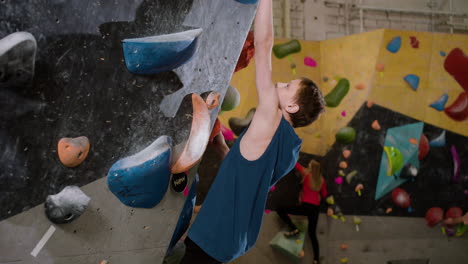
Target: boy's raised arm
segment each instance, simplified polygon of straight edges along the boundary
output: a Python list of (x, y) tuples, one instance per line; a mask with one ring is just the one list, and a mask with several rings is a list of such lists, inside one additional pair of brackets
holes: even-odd
[(256, 84), (259, 101), (257, 111), (261, 111), (258, 113), (263, 116), (262, 112), (266, 110), (266, 114), (274, 112), (276, 114), (275, 110), (278, 108), (278, 97), (272, 79), (272, 71), (271, 54), (274, 40), (273, 33), (273, 25), (272, 0), (260, 0), (257, 11), (254, 24), (255, 63), (256, 75)]

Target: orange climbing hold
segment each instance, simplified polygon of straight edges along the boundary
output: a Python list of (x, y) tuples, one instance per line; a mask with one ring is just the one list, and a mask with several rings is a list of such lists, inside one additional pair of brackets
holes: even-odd
[(342, 154), (345, 159), (349, 158), (350, 154), (351, 156), (351, 151), (349, 150), (344, 150), (342, 153)]
[(220, 94), (216, 92), (211, 92), (207, 97), (205, 101), (209, 110), (211, 110), (219, 106), (219, 102)]
[(381, 63), (377, 63), (379, 64), (376, 64), (376, 70), (379, 72), (383, 72), (385, 68), (385, 65)]
[(361, 184), (356, 185), (355, 189), (355, 193), (356, 191), (360, 197), (362, 195), (362, 191), (364, 188), (363, 184), (359, 183)]
[(387, 208), (386, 210), (386, 214), (388, 214), (392, 212), (394, 210), (391, 208)]
[(411, 144), (418, 145), (418, 143), (419, 143), (417, 139), (413, 138), (410, 138), (409, 141)]
[(192, 94), (193, 116), (190, 134), (188, 139), (183, 147), (182, 151), (177, 151), (174, 156), (175, 156), (171, 169), (171, 173), (174, 174), (185, 172), (194, 166), (201, 158), (205, 150), (208, 143), (211, 132), (211, 122), (209, 112), (207, 105), (200, 95), (196, 94)]
[(349, 245), (348, 247), (348, 244), (343, 243), (341, 244), (340, 245), (340, 249), (344, 251), (348, 249)]
[(300, 250), (302, 251), (299, 253), (299, 258), (303, 258), (305, 255), (305, 254), (304, 250)]
[(345, 161), (341, 161), (339, 164), (339, 167), (343, 169), (345, 169), (349, 166), (348, 165)]
[(369, 100), (368, 100), (366, 105), (369, 109), (370, 108), (373, 106), (374, 102)]
[(84, 136), (74, 138), (63, 138), (59, 140), (58, 145), (58, 154), (59, 158), (63, 165), (67, 167), (75, 167), (79, 165), (84, 161), (88, 154), (90, 148), (90, 144), (88, 138)]
[(366, 87), (366, 85), (362, 83), (357, 84), (355, 87), (357, 90), (364, 90)]
[(380, 124), (379, 124), (378, 120), (375, 120), (372, 124), (372, 128), (375, 130), (380, 130), (381, 128)]

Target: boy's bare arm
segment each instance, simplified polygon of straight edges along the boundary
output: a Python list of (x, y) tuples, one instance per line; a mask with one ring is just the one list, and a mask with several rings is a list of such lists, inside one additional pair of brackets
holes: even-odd
[(256, 85), (258, 97), (258, 104), (257, 109), (250, 126), (245, 135), (241, 141), (240, 146), (241, 153), (247, 160), (254, 160), (260, 157), (264, 153), (272, 138), (281, 118), (281, 113), (278, 108), (279, 102), (277, 91), (272, 81), (272, 76), (271, 55), (273, 44), (273, 28), (272, 5), (272, 0), (260, 0), (257, 11), (254, 24), (255, 63), (256, 77)]
[(260, 0), (255, 19), (254, 28), (255, 54), (256, 86), (259, 100), (258, 104), (257, 111), (268, 110), (270, 114), (272, 109), (277, 109), (278, 105), (278, 98), (272, 79), (272, 71), (271, 54), (274, 40), (273, 31), (272, 0)]

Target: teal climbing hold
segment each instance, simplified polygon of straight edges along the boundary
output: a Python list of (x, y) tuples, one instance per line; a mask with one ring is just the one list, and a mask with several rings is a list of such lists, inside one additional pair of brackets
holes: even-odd
[(432, 147), (444, 147), (446, 143), (446, 132), (445, 130), (437, 137), (430, 141), (429, 145)]
[(440, 55), (444, 57), (446, 56), (446, 53), (444, 51), (440, 51)]
[(387, 48), (387, 50), (392, 53), (394, 53), (398, 52), (401, 46), (401, 37), (399, 36), (394, 38), (388, 43)]
[(171, 173), (170, 168), (172, 153), (172, 141), (170, 137), (166, 136), (161, 136), (150, 145), (138, 153), (120, 160), (113, 164), (108, 173), (107, 178), (107, 183), (110, 190), (122, 203), (128, 206), (142, 208), (151, 208), (157, 205), (162, 199), (166, 193), (168, 188)]
[(188, 62), (196, 52), (198, 44), (198, 38), (202, 32), (202, 29), (194, 29), (176, 33), (161, 35), (140, 38), (124, 39), (122, 42), (125, 63), (129, 71), (135, 74), (150, 75), (170, 71)]
[(418, 89), (419, 83), (420, 80), (418, 76), (413, 74), (409, 74), (405, 76), (404, 79), (411, 87), (412, 89), (416, 91)]
[(443, 111), (448, 100), (448, 96), (447, 93), (444, 93), (439, 99), (431, 104), (430, 103), (430, 107), (432, 107), (438, 111)]

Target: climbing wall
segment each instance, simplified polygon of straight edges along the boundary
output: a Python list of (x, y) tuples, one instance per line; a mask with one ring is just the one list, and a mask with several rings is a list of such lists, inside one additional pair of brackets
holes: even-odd
[[(10, 47), (11, 40), (0, 42), (0, 97), (2, 112), (0, 116), (0, 154), (2, 158), (0, 165), (0, 231), (0, 263), (15, 261), (19, 263), (97, 263), (106, 258), (112, 263), (135, 263), (162, 262), (186, 198), (169, 187), (160, 203), (152, 209), (140, 209), (125, 206), (108, 190), (105, 177), (115, 162), (143, 150), (159, 137), (165, 135), (171, 138), (174, 146), (184, 144), (190, 135), (192, 119), (191, 92), (205, 96), (208, 91), (217, 91), (223, 98), (254, 15), (256, 6), (235, 1), (203, 1), (121, 0), (109, 2), (95, 1), (34, 1), (22, 2), (6, 0), (0, 2), (0, 37), (4, 38), (17, 31), (29, 32), (35, 40), (36, 49), (34, 55), (32, 41)], [(136, 75), (127, 69), (128, 58), (124, 56), (122, 40), (175, 33), (195, 28), (202, 28), (196, 50), (190, 60), (175, 70), (148, 75)], [(91, 200), (81, 217), (69, 224), (52, 225), (45, 216), (43, 203), (48, 195), (57, 193), (69, 185), (78, 185)], [(57, 146), (60, 138), (86, 136), (90, 143), (89, 153), (81, 165), (73, 168), (65, 167), (59, 160)], [(211, 125), (219, 110), (215, 108), (210, 111)], [(191, 170), (189, 177), (190, 184), (195, 170)]]

